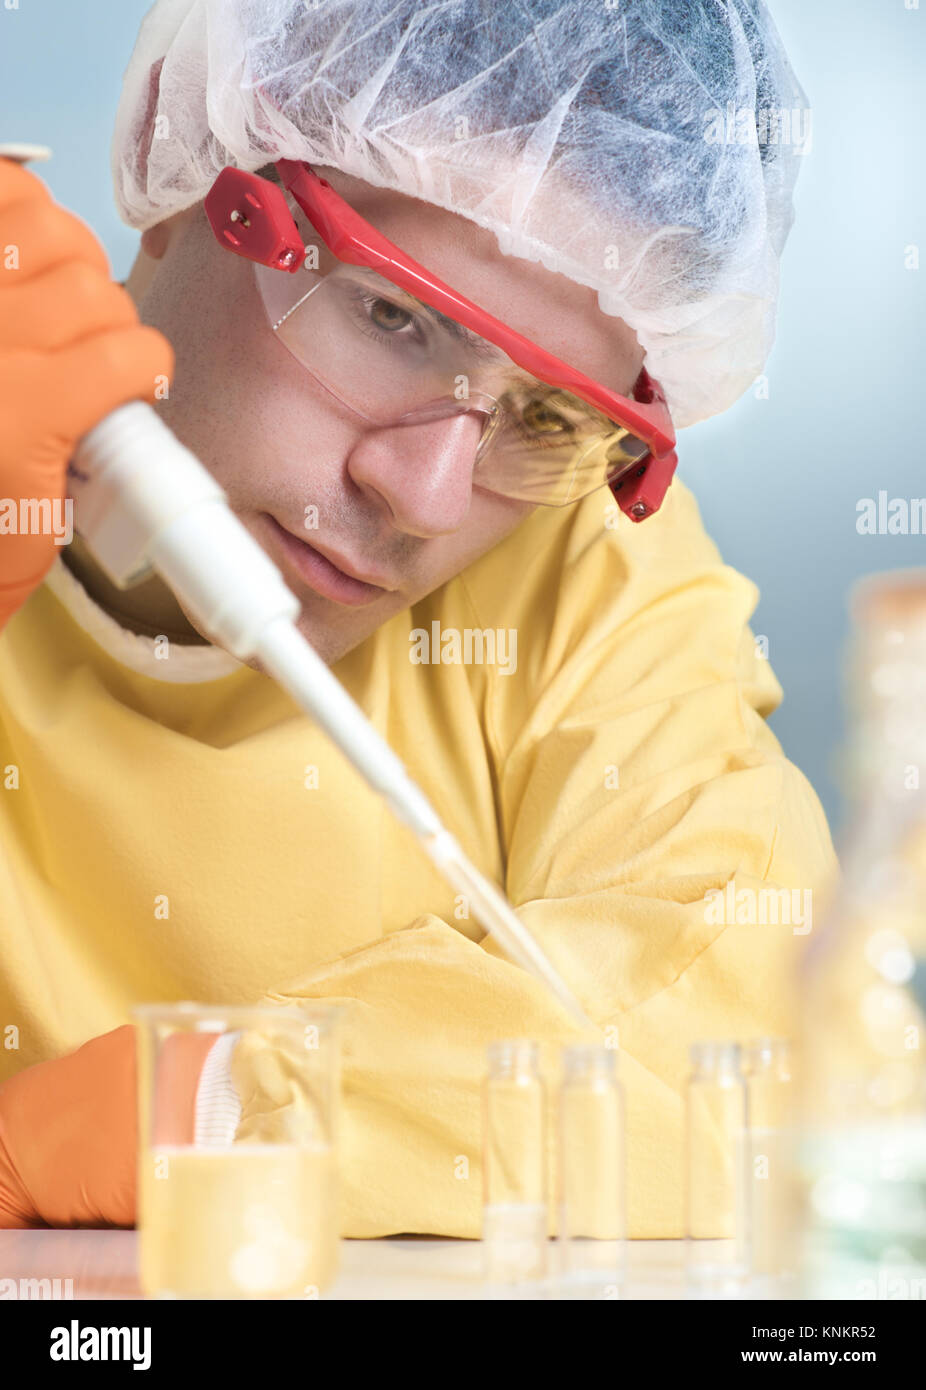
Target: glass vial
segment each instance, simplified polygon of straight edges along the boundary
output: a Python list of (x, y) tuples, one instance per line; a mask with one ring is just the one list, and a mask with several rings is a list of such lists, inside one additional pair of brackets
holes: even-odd
[(792, 1182), (794, 1130), (791, 1046), (785, 1039), (765, 1038), (747, 1043), (743, 1049), (743, 1067), (746, 1083), (749, 1129), (746, 1179), (751, 1239), (751, 1273), (769, 1286), (769, 1296), (786, 1296), (785, 1283), (795, 1275), (796, 1256), (789, 1238), (793, 1222), (792, 1205)]
[(709, 1284), (715, 1296), (743, 1279), (748, 1271), (748, 1208), (746, 1199), (747, 1099), (739, 1045), (731, 1042), (701, 1042), (690, 1046), (691, 1071), (686, 1091), (686, 1197), (687, 1275), (693, 1284)]
[(540, 1279), (546, 1276), (548, 1225), (545, 1098), (537, 1043), (521, 1040), (500, 1040), (489, 1045), (483, 1116), (484, 1249), (487, 1279), (492, 1283), (515, 1283)]
[(588, 1044), (563, 1048), (558, 1113), (559, 1219), (559, 1272), (565, 1297), (595, 1298), (617, 1298), (625, 1273), (625, 1119), (622, 1089), (618, 1078), (616, 1049)]

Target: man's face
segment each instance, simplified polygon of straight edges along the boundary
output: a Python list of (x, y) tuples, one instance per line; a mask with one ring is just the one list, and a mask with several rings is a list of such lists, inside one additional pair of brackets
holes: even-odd
[[(162, 410), (167, 423), (221, 483), (238, 517), (278, 565), (302, 605), (300, 628), (327, 662), (334, 663), (392, 616), (439, 587), (510, 533), (533, 506), (495, 495), (474, 484), (473, 464), (481, 429), (473, 413), (393, 428), (371, 427), (336, 400), (291, 356), (269, 326), (250, 263), (218, 246), (200, 204), (144, 240), (159, 258), (140, 309), (142, 319), (165, 333), (176, 351), (176, 370)], [(537, 265), (501, 255), (493, 235), (454, 214), (332, 171), (319, 170), (356, 210), (403, 250), (485, 309), (597, 380), (627, 395), (642, 365), (643, 353), (627, 325), (599, 313), (595, 293)], [(300, 216), (300, 231), (311, 242), (312, 232)]]

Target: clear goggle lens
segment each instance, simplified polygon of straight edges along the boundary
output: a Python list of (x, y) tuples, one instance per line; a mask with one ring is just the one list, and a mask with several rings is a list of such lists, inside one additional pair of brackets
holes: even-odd
[(480, 488), (536, 504), (565, 506), (639, 465), (649, 452), (646, 443), (569, 392), (546, 384), (519, 367), (499, 348), (368, 269), (345, 264), (323, 249), (317, 268), (290, 274), (255, 264), (256, 281), (272, 329), (294, 358), (343, 405), (374, 427), (394, 427), (473, 411), (481, 420), (482, 430), (474, 461), (474, 480)]

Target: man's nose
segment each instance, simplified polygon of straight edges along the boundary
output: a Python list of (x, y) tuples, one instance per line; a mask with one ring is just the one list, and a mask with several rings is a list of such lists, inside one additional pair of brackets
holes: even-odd
[(373, 428), (363, 433), (347, 458), (348, 473), (356, 486), (388, 510), (392, 525), (408, 534), (426, 538), (453, 532), (464, 522), (470, 506), (475, 459), (483, 427), (483, 416), (473, 411), (415, 424)]

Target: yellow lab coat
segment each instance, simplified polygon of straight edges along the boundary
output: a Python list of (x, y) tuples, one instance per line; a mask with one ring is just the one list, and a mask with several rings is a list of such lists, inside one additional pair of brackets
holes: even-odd
[[(351, 1237), (416, 1231), (474, 1238), (481, 1229), (480, 1088), (487, 1043), (506, 1036), (538, 1039), (552, 1076), (560, 1045), (578, 1034), (544, 987), (506, 959), (328, 740), (265, 678), (213, 649), (167, 648), (126, 632), (99, 610), (60, 562), (0, 637), (0, 1079), (123, 1023), (136, 1001), (193, 999), (216, 1003), (334, 999), (346, 1006), (341, 1231)], [(683, 1233), (682, 1116), (687, 1049), (692, 1040), (790, 1033), (790, 976), (804, 928), (724, 916), (710, 890), (825, 889), (835, 866), (829, 834), (817, 797), (764, 722), (782, 694), (748, 627), (757, 589), (722, 563), (686, 487), (676, 480), (660, 513), (638, 527), (618, 517), (604, 492), (566, 509), (537, 509), (508, 539), (411, 610), (396, 616), (334, 668), (483, 871), (500, 884), (619, 1055), (626, 1100), (630, 1235), (674, 1238)], [(507, 633), (506, 662), (421, 662), (427, 632), (431, 657), (468, 630)]]

